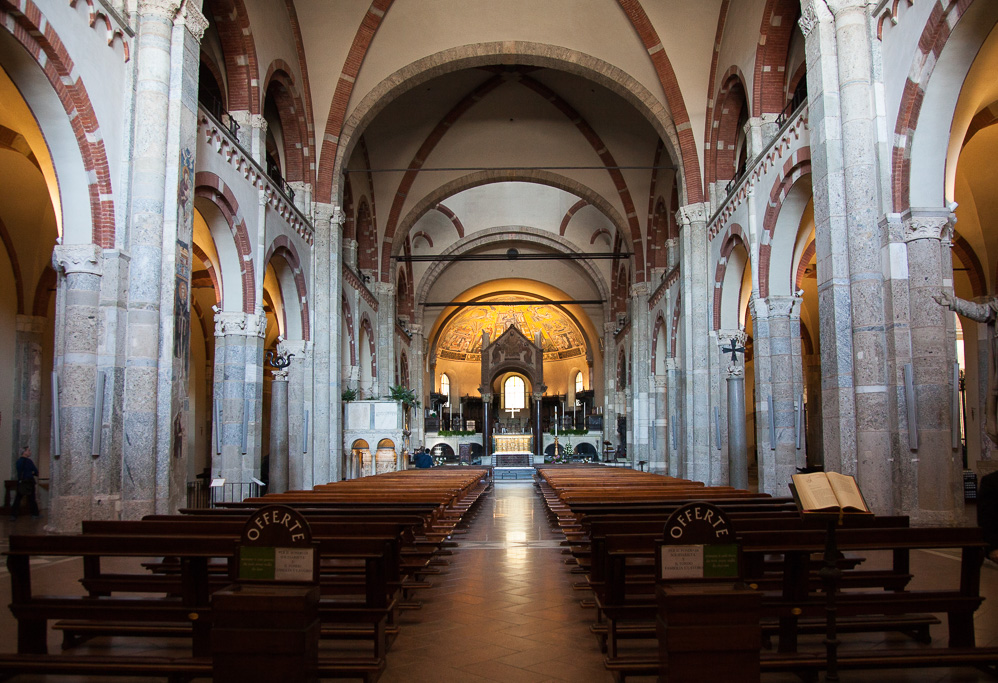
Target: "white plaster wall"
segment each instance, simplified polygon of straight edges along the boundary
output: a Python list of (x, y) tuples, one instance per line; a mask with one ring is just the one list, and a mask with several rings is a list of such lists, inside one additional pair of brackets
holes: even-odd
[(901, 100), (908, 76), (911, 72), (913, 59), (920, 58), (918, 47), (918, 41), (935, 4), (930, 2), (917, 2), (910, 6), (908, 2), (900, 2), (898, 6), (898, 22), (895, 26), (889, 19), (884, 23), (881, 44), (886, 110), (886, 118), (888, 126), (888, 134), (893, 135), (898, 116)]
[(299, 95), (304, 99), (304, 90), (296, 45), (285, 3), (272, 0), (248, 0), (245, 4), (251, 27), (256, 29), (253, 34), (259, 70), (258, 74), (261, 102), (261, 108), (266, 95), (264, 81), (270, 66), (275, 59), (281, 59), (290, 66)]
[(724, 30), (721, 40), (714, 85), (714, 92), (710, 94), (716, 101), (717, 95), (723, 84), (722, 78), (731, 66), (737, 66), (745, 79), (746, 97), (751, 115), (753, 105), (754, 73), (755, 63), (759, 40), (759, 35), (765, 4), (764, 0), (743, 0), (729, 3)]

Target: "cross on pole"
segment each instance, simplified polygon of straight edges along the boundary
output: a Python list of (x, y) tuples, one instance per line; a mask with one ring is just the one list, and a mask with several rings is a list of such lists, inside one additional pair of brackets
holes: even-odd
[(738, 360), (737, 353), (745, 353), (745, 348), (737, 345), (736, 338), (731, 338), (729, 346), (721, 348), (722, 353), (730, 353), (732, 362), (736, 364)]

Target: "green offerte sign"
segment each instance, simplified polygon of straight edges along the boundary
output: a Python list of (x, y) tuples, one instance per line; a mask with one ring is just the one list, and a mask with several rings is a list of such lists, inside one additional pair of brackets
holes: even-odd
[(733, 544), (721, 544), (717, 545), (704, 545), (703, 550), (703, 578), (724, 579), (737, 579), (739, 575), (738, 570), (738, 546)]
[(239, 560), (238, 577), (242, 580), (256, 580), (273, 581), (275, 577), (275, 547), (253, 546), (244, 546), (240, 549)]

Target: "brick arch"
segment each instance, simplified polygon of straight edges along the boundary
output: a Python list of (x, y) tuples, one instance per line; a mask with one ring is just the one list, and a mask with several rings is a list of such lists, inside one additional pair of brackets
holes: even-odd
[(786, 100), (786, 64), (793, 31), (797, 29), (796, 19), (800, 12), (800, 0), (767, 0), (763, 15), (753, 77), (753, 116), (760, 116), (765, 113), (780, 113), (785, 106)]
[(713, 330), (719, 330), (721, 326), (721, 305), (724, 279), (726, 274), (727, 260), (733, 250), (737, 246), (742, 246), (746, 251), (747, 255), (750, 254), (748, 242), (740, 225), (736, 224), (731, 224), (722, 240), (722, 245), (720, 250), (715, 272), (713, 299)]
[(16, 312), (19, 316), (24, 313), (24, 286), (23, 277), (15, 248), (9, 232), (2, 218), (0, 218), (0, 244), (4, 248), (10, 263), (15, 286), (16, 306)]
[(606, 235), (612, 243), (612, 236), (609, 230), (605, 228), (600, 228), (594, 231), (590, 239), (590, 244), (593, 245), (598, 238), (603, 235)]
[[(433, 208), (436, 210), (446, 216), (453, 224), (457, 232), (459, 238), (463, 238), (465, 235), (465, 230), (463, 224), (458, 216), (450, 209), (440, 202)], [(432, 248), (432, 243), (427, 236), (427, 240), (430, 241), (430, 245)]]
[(215, 174), (208, 172), (198, 172), (195, 176), (195, 185), (194, 196), (209, 200), (219, 208), (229, 227), (239, 256), (243, 299), (243, 313), (254, 314), (256, 305), (255, 290), (255, 271), (252, 256), (252, 247), (245, 221), (240, 213), (239, 206), (230, 188)]
[(300, 257), (294, 243), (285, 235), (278, 235), (269, 247), (265, 257), (264, 263), (268, 265), (273, 257), (278, 256), (285, 260), (292, 272), (295, 283), (301, 318), (302, 337), (304, 341), (310, 341), (310, 333), (308, 291)]
[(716, 76), (718, 61), (730, 0), (722, 0), (718, 13), (718, 17), (711, 59), (707, 88), (708, 99), (704, 117), (705, 127), (703, 140), (705, 145), (704, 154), (705, 163), (704, 172), (703, 192), (704, 196), (709, 196), (709, 182), (706, 170), (712, 165), (708, 160), (710, 153), (709, 141), (711, 140), (714, 117), (714, 104), (717, 100), (713, 95), (715, 91)]
[(51, 266), (47, 264), (40, 275), (36, 285), (32, 311), (32, 315), (38, 317), (48, 317), (48, 308), (52, 292), (54, 292), (57, 286), (57, 273)]
[(115, 247), (115, 215), (111, 177), (101, 130), (86, 88), (61, 38), (42, 12), (32, 0), (20, 0), (16, 6), (9, 0), (0, 0), (0, 24), (32, 57), (46, 76), (64, 108), (77, 141), (84, 169), (90, 179), (89, 190), (93, 242), (106, 250)]
[(657, 366), (657, 355), (658, 351), (657, 344), (659, 332), (665, 325), (665, 319), (661, 312), (659, 312), (653, 327), (651, 351), (651, 370), (653, 375)]
[(786, 161), (780, 175), (776, 180), (771, 190), (768, 204), (764, 217), (759, 254), (758, 277), (760, 298), (765, 298), (769, 296), (769, 282), (772, 247), (772, 242), (778, 218), (784, 201), (792, 188), (800, 178), (811, 173), (810, 148), (800, 148)]
[(286, 181), (293, 182), (304, 182), (308, 180), (308, 170), (306, 162), (312, 155), (311, 147), (307, 127), (306, 114), (301, 97), (293, 77), (291, 67), (282, 59), (276, 59), (271, 64), (264, 82), (265, 98), (273, 93), (274, 100), (280, 119), (284, 143), (285, 168), (282, 172)]
[(360, 324), (360, 329), (367, 333), (369, 349), (371, 356), (371, 374), (373, 382), (377, 382), (378, 375), (377, 372), (377, 363), (376, 344), (373, 331), (373, 327), (366, 311), (362, 316)]
[(806, 246), (801, 255), (795, 275), (793, 279), (793, 283), (792, 291), (796, 291), (800, 289), (807, 266), (816, 253), (816, 244), (813, 237)]
[(223, 294), (214, 265), (204, 250), (196, 243), (192, 243), (192, 250), (196, 258), (200, 260), (205, 267), (209, 277), (214, 292), (216, 304), (220, 309), (224, 307)]
[(713, 112), (710, 142), (705, 163), (705, 177), (708, 183), (718, 181), (727, 181), (735, 177), (736, 167), (735, 148), (740, 130), (738, 125), (743, 111), (748, 115), (749, 109), (745, 77), (737, 66), (732, 66), (725, 74), (722, 80), (722, 86), (716, 98), (718, 105)]
[(571, 206), (567, 211), (561, 222), (559, 229), (559, 235), (564, 236), (567, 229), (568, 225), (575, 214), (582, 208), (589, 204), (583, 199), (581, 199)]
[(221, 42), (225, 60), (228, 111), (248, 111), (253, 114), (259, 114), (261, 110), (261, 99), (258, 81), (260, 73), (252, 30), (243, 0), (205, 0), (205, 12), (210, 12)]
[(356, 346), (357, 342), (352, 313), (349, 303), (345, 295), (341, 295), (341, 311), (346, 327), (348, 333), (350, 357), (350, 365), (354, 366), (358, 364)]
[[(644, 278), (644, 262), (641, 233), (630, 191), (614, 157), (598, 134), (578, 111), (551, 89), (525, 74), (521, 74), (518, 82), (548, 101), (576, 127), (606, 167), (620, 198), (631, 234), (638, 281)], [(404, 204), (420, 170), (431, 153), (460, 117), (500, 85), (506, 82), (505, 75), (496, 75), (479, 85), (454, 106), (437, 124), (414, 155), (395, 193), (386, 226), (385, 239), (386, 243), (394, 240)], [(388, 279), (383, 267), (382, 279)]]
[(426, 212), (435, 208), (441, 201), (462, 191), (489, 184), (504, 182), (530, 182), (560, 189), (585, 199), (611, 222), (620, 234), (624, 220), (609, 202), (593, 189), (565, 176), (548, 171), (522, 169), (524, 170), (487, 170), (470, 173), (439, 186), (410, 209), (399, 225), (394, 242), (386, 240), (381, 251), (381, 264), (383, 277), (390, 273), (391, 257), (400, 253), (403, 243), (398, 235), (405, 235)]
[(415, 241), (418, 239), (424, 239), (428, 246), (431, 248), (433, 247), (433, 242), (430, 236), (424, 231), (418, 231), (412, 235), (412, 243), (415, 247)]
[(987, 287), (984, 269), (976, 253), (973, 248), (962, 235), (954, 232), (952, 248), (952, 252), (966, 268), (972, 291), (973, 297), (984, 297), (987, 293)]
[[(684, 176), (683, 192), (691, 203), (702, 201), (697, 152), (679, 89), (672, 76), (673, 87), (665, 91), (676, 94), (677, 102), (670, 101), (669, 109), (628, 73), (593, 56), (560, 46), (524, 41), (497, 41), (458, 46), (424, 57), (401, 68), (381, 81), (352, 110), (349, 119), (343, 118), (346, 102), (332, 107), (329, 120), (342, 122), (335, 126), (328, 124), (322, 147), (316, 193), (317, 201), (330, 202), (340, 189), (334, 187), (364, 128), (386, 107), (405, 92), (441, 75), (467, 69), (514, 64), (554, 69), (574, 74), (599, 84), (620, 96), (640, 113), (666, 142), (672, 159), (681, 159)], [(380, 23), (380, 15), (373, 25)]]
[(970, 0), (951, 0), (944, 5), (943, 0), (937, 0), (923, 29), (902, 94), (895, 130), (892, 152), (892, 203), (895, 212), (902, 212), (910, 207), (911, 148), (927, 87), (940, 55), (959, 20), (972, 3)]
[(377, 236), (369, 205), (365, 196), (360, 198), (356, 218), (357, 227), (358, 257), (358, 269), (377, 271), (378, 264), (377, 243)]

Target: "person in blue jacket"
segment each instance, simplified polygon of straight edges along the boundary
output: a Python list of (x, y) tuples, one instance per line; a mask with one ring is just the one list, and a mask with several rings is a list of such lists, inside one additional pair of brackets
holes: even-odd
[(39, 517), (39, 511), (35, 494), (36, 478), (39, 473), (38, 468), (32, 460), (30, 447), (25, 446), (15, 464), (17, 483), (16, 493), (12, 505), (10, 519), (16, 521), (22, 497), (26, 497), (31, 515), (35, 518)]
[(420, 469), (431, 468), (433, 465), (433, 461), (428, 448), (424, 447), (421, 452), (418, 453), (415, 458), (415, 467)]

